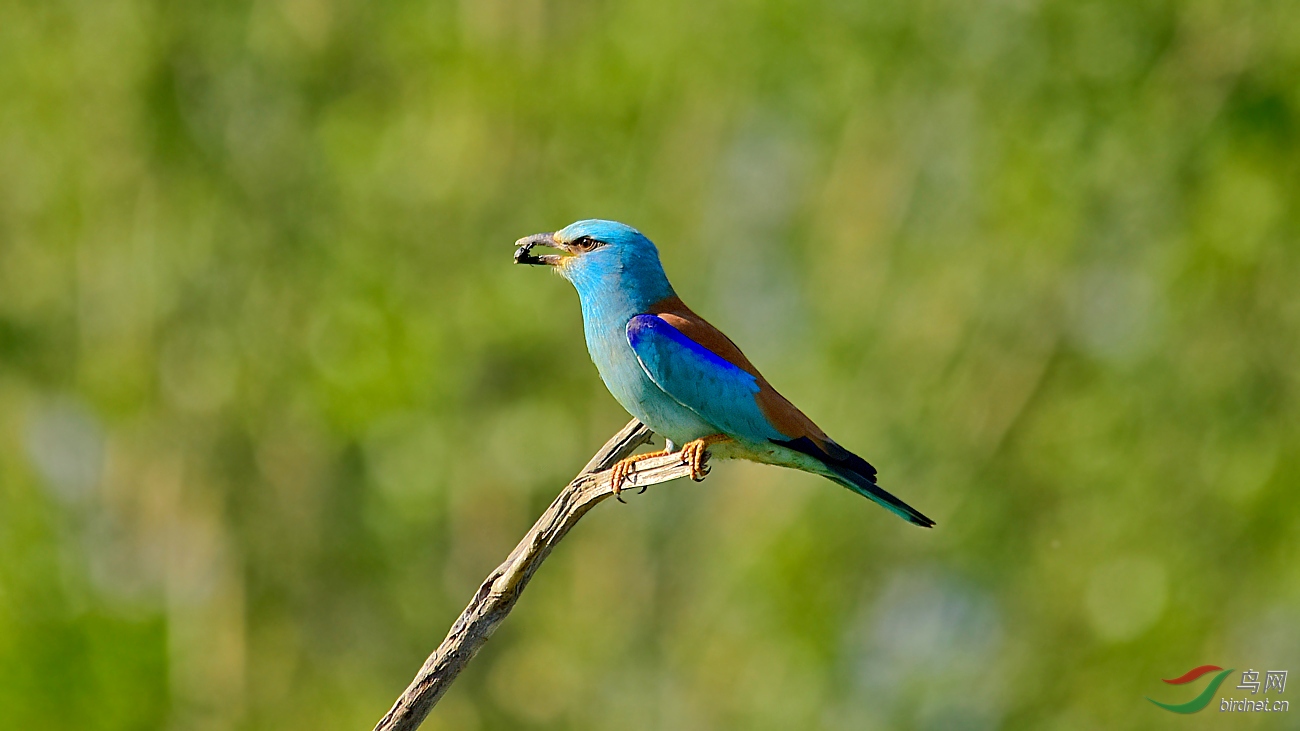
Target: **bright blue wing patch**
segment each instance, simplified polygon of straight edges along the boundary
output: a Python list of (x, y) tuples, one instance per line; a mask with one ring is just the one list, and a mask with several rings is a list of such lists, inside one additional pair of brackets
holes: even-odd
[(673, 399), (700, 415), (703, 420), (715, 426), (728, 435), (754, 442), (787, 438), (771, 426), (754, 399), (760, 388), (755, 377), (692, 340), (663, 319), (649, 314), (632, 317), (627, 326), (627, 337), (642, 367), (653, 382)]

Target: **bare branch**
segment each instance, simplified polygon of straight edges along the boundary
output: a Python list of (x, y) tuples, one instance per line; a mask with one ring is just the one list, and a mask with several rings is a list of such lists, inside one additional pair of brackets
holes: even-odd
[[(556, 498), (502, 564), (487, 577), (438, 648), (426, 661), (411, 683), (376, 727), (374, 731), (411, 731), (418, 727), (458, 675), (479, 650), (511, 610), (534, 573), (556, 545), (589, 509), (613, 494), (609, 467), (651, 439), (651, 431), (634, 419), (601, 448), (578, 475)], [(630, 487), (637, 489), (691, 475), (690, 468), (675, 454), (637, 462)]]

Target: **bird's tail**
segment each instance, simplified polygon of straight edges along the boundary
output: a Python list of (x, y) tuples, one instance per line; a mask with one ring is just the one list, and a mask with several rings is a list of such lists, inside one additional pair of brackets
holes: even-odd
[(935, 522), (876, 484), (876, 469), (861, 457), (842, 447), (833, 440), (822, 435), (818, 442), (804, 436), (789, 440), (770, 440), (774, 443), (800, 453), (806, 457), (788, 465), (824, 476), (869, 499), (911, 523), (923, 527), (933, 527)]
[(827, 464), (827, 472), (825, 476), (856, 493), (869, 499), (911, 523), (923, 527), (931, 527), (935, 525), (934, 521), (892, 494), (878, 486), (873, 479), (846, 466)]

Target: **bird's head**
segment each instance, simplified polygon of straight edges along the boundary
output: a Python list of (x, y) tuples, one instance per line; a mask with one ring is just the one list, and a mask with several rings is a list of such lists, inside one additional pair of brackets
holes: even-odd
[[(655, 245), (635, 228), (615, 221), (589, 219), (576, 222), (556, 232), (535, 234), (518, 240), (514, 263), (549, 266), (574, 284), (580, 294), (594, 293), (608, 288), (655, 299), (671, 296), (672, 292), (663, 271)], [(559, 254), (533, 255), (532, 250), (537, 245), (557, 249)]]

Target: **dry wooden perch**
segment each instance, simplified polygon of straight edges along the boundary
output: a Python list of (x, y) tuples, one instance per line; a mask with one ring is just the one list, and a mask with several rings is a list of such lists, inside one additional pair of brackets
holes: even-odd
[[(587, 511), (613, 494), (609, 467), (650, 440), (651, 431), (634, 419), (605, 444), (550, 505), (504, 562), (486, 578), (438, 648), (431, 654), (408, 687), (376, 726), (374, 731), (410, 731), (418, 727), (461, 671), (476, 654), (513, 607), (532, 576), (551, 551)], [(632, 477), (635, 481), (624, 488), (637, 489), (691, 475), (690, 469), (676, 454), (639, 461)]]

